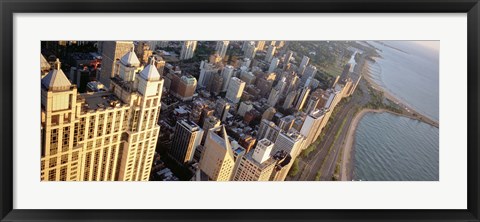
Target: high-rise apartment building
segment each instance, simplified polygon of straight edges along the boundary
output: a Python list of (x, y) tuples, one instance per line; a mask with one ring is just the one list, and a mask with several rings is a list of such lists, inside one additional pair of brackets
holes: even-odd
[(299, 67), (306, 67), (308, 65), (310, 58), (306, 56), (303, 56), (302, 60)]
[(245, 87), (245, 82), (236, 77), (232, 77), (230, 81), (229, 80), (229, 84), (225, 98), (234, 103), (238, 103), (239, 102), (242, 95), (243, 91)]
[(223, 58), (225, 57), (229, 44), (229, 41), (217, 41), (216, 47), (215, 50), (218, 55)]
[(268, 71), (269, 73), (274, 72), (277, 68), (280, 60), (277, 58), (273, 58), (271, 61)]
[(222, 122), (225, 121), (227, 116), (230, 109), (230, 105), (225, 99), (219, 98), (221, 99), (217, 99), (215, 106), (215, 116), (219, 118)]
[(320, 126), (323, 120), (324, 114), (325, 114), (323, 109), (321, 110), (316, 110), (312, 112), (308, 115), (307, 116), (304, 122), (300, 131), (300, 132), (305, 138), (305, 148), (316, 140), (320, 134), (321, 130)]
[(272, 107), (274, 107), (277, 103), (280, 97), (280, 92), (277, 88), (273, 88), (275, 89), (272, 89), (269, 95), (267, 102), (267, 104), (271, 106)]
[(238, 115), (244, 117), (247, 112), (253, 109), (253, 105), (251, 101), (242, 101), (240, 104), (240, 105), (237, 112)]
[(178, 164), (185, 164), (192, 161), (195, 150), (200, 143), (202, 139), (204, 131), (196, 124), (188, 120), (179, 120), (176, 124), (171, 147), (168, 153)]
[(41, 80), (42, 92), (41, 106), (42, 116), (41, 181), (145, 181), (149, 179), (150, 172), (160, 126), (156, 125), (160, 111), (160, 103), (163, 81), (153, 65), (148, 65), (139, 73), (135, 73), (132, 78), (128, 64), (135, 65), (138, 58), (131, 56), (126, 56), (124, 60), (120, 60), (117, 73), (122, 73), (111, 79), (110, 87), (111, 91), (85, 94), (77, 94), (76, 86), (70, 83), (57, 62), (55, 68)]
[(247, 45), (245, 50), (244, 53), (244, 57), (246, 58), (253, 59), (255, 57), (257, 49), (254, 42), (251, 42), (253, 43)]
[(233, 76), (234, 71), (234, 67), (230, 65), (228, 65), (224, 67), (221, 73), (222, 77), (223, 77), (222, 90), (220, 91), (225, 92), (227, 91), (228, 85), (230, 81)]
[(204, 131), (201, 143), (203, 145), (205, 144), (205, 140), (207, 136), (209, 130), (213, 128), (215, 128), (221, 125), (221, 121), (217, 117), (212, 115), (206, 118), (205, 119), (203, 123), (203, 129)]
[(286, 151), (292, 158), (289, 164), (285, 166), (278, 172), (273, 180), (278, 181), (284, 181), (286, 177), (288, 172), (293, 164), (293, 161), (298, 155), (303, 148), (304, 141), (304, 137), (297, 131), (292, 129), (287, 132), (281, 132), (275, 141), (274, 146), (272, 152), (275, 153), (281, 150)]
[(209, 180), (218, 181), (229, 181), (231, 177), (234, 167), (235, 163), (234, 154), (224, 126), (222, 125), (217, 127), (209, 129), (205, 144), (204, 149), (200, 160), (199, 167), (202, 172), (207, 175)]
[(316, 74), (317, 70), (317, 68), (316, 67), (312, 65), (308, 65), (305, 70), (301, 78), (301, 85), (306, 85), (307, 80), (310, 78), (314, 78)]
[(257, 139), (259, 139), (260, 140), (265, 138), (271, 141), (276, 141), (277, 138), (281, 130), (275, 123), (266, 119), (262, 119), (259, 128), (257, 135)]
[(292, 105), (294, 101), (297, 96), (298, 92), (295, 90), (296, 91), (292, 91), (289, 93), (288, 94), (284, 101), (282, 108), (284, 109), (288, 109), (292, 108)]
[(291, 51), (290, 51), (288, 52), (284, 55), (284, 59), (283, 61), (284, 67), (282, 68), (286, 69), (286, 66), (287, 68), (290, 61), (293, 56), (293, 52)]
[(310, 88), (308, 87), (303, 87), (301, 91), (301, 92), (297, 98), (296, 102), (295, 103), (295, 109), (297, 110), (301, 110), (304, 106), (308, 96), (310, 92)]
[(262, 115), (262, 119), (271, 120), (272, 120), (273, 117), (277, 111), (276, 110), (274, 107), (268, 107), (270, 108), (266, 109)]
[(266, 63), (267, 62), (271, 62), (273, 58), (275, 53), (276, 47), (272, 45), (269, 45), (268, 48), (265, 58)]
[(200, 65), (200, 73), (198, 82), (198, 86), (208, 88), (210, 85), (213, 78), (213, 75), (219, 72), (219, 66), (218, 68), (215, 64), (209, 63), (205, 62), (207, 61), (202, 61)]
[(177, 98), (183, 101), (191, 101), (193, 98), (197, 84), (196, 78), (191, 75), (172, 74), (171, 77), (170, 93)]
[(102, 65), (99, 81), (103, 83), (108, 89), (110, 85), (110, 80), (114, 75), (114, 67), (117, 59), (118, 59), (125, 55), (127, 52), (131, 51), (134, 46), (132, 41), (106, 41), (102, 43)]
[(256, 41), (255, 45), (256, 45), (257, 50), (263, 51), (265, 46), (265, 42), (267, 41)]
[(197, 42), (198, 41), (184, 41), (182, 47), (179, 59), (181, 60), (185, 60), (193, 58), (195, 50), (196, 50)]
[(273, 143), (266, 139), (261, 139), (257, 144), (254, 150), (251, 151), (244, 155), (240, 161), (239, 165), (233, 177), (233, 181), (268, 181), (270, 178), (274, 169), (276, 162), (276, 160), (270, 156), (271, 151), (273, 147)]

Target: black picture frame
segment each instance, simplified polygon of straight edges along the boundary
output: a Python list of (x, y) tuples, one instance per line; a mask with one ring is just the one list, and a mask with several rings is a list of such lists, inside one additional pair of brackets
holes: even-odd
[[(0, 121), (1, 127), (0, 142), (1, 146), (0, 153), (0, 215), (1, 221), (166, 221), (221, 221), (225, 220), (244, 221), (368, 221), (378, 220), (405, 221), (480, 221), (479, 188), (479, 138), (478, 134), (479, 90), (479, 25), (480, 4), (478, 0), (357, 0), (340, 0), (336, 1), (326, 0), (242, 0), (225, 1), (217, 0), (90, 0), (1, 0), (1, 46), (2, 54), (0, 64), (2, 72), (0, 76), (0, 93), (1, 103)], [(381, 13), (468, 13), (467, 21), (468, 25), (468, 161), (468, 202), (466, 210), (29, 210), (13, 209), (13, 137), (13, 78), (13, 13), (82, 13), (80, 12), (99, 13), (114, 13), (121, 12), (152, 13), (156, 12), (167, 13), (177, 12), (186, 13), (246, 13)]]

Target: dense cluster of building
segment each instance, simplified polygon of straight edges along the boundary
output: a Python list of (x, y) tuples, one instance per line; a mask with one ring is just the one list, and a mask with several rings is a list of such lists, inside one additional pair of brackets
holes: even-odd
[[(334, 109), (341, 99), (353, 93), (360, 78), (351, 76), (355, 65), (355, 52), (342, 74), (326, 89), (321, 89), (319, 80), (315, 78), (317, 69), (306, 55), (297, 63), (294, 52), (288, 50), (288, 41), (247, 41), (241, 42), (219, 41), (214, 44), (214, 53), (198, 64), (198, 73), (194, 73), (184, 66), (192, 62), (197, 46), (197, 41), (172, 42), (164, 41), (109, 41), (95, 43), (99, 52), (75, 55), (67, 77), (62, 69), (60, 61), (41, 56), (42, 94), (42, 141), (41, 180), (46, 181), (61, 181), (65, 180), (90, 181), (117, 180), (123, 181), (178, 180), (155, 152), (159, 143), (166, 144), (165, 156), (175, 164), (174, 168), (183, 167), (191, 172), (190, 180), (235, 181), (284, 181), (297, 155), (320, 137)], [(226, 53), (235, 47), (244, 53), (232, 60)], [(162, 50), (173, 45), (179, 48), (179, 54)]]

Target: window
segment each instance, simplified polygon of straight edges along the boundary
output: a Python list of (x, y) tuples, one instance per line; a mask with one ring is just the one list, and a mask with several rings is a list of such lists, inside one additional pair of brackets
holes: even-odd
[(61, 156), (61, 164), (64, 164), (68, 162), (68, 154), (65, 154)]
[(48, 180), (51, 181), (55, 181), (56, 179), (56, 173), (55, 169), (53, 169), (49, 171), (49, 173)]
[(57, 158), (56, 157), (52, 157), (51, 159), (50, 157), (49, 164), (50, 169), (51, 168), (55, 167), (57, 163), (56, 164)]
[(59, 124), (59, 115), (52, 115), (51, 118), (51, 124), (54, 125), (54, 126)]

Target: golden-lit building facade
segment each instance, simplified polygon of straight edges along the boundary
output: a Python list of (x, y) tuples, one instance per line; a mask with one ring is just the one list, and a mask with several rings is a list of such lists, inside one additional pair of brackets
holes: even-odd
[(42, 136), (41, 181), (147, 181), (149, 177), (158, 135), (160, 128), (157, 124), (161, 105), (160, 100), (162, 92), (163, 81), (154, 65), (150, 64), (139, 72), (125, 72), (140, 70), (138, 59), (133, 52), (127, 52), (117, 63), (116, 69), (120, 69), (121, 76), (118, 75), (111, 79), (110, 91), (93, 93), (77, 94), (76, 86), (71, 84), (61, 69), (59, 61), (53, 70), (42, 79)]

